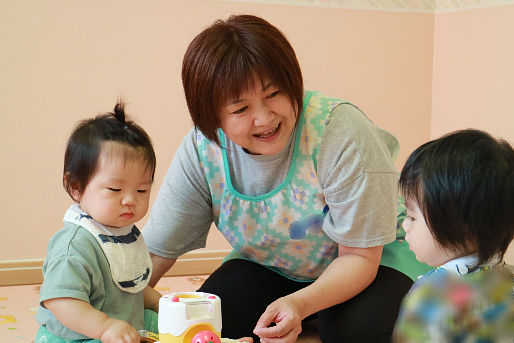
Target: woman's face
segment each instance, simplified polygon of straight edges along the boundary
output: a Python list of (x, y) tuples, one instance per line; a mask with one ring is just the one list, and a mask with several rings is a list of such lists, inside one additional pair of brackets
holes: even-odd
[(296, 113), (289, 97), (270, 81), (266, 80), (262, 84), (259, 78), (255, 76), (253, 88), (244, 93), (237, 99), (233, 99), (221, 108), (219, 115), (221, 127), (227, 137), (233, 142), (253, 154), (270, 155), (280, 152), (286, 145), (296, 123)]

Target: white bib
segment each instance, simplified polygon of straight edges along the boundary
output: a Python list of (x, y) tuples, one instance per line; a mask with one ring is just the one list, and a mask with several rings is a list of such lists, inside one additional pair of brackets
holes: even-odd
[(136, 293), (142, 291), (149, 282), (152, 271), (152, 264), (150, 256), (141, 233), (137, 227), (133, 225), (121, 228), (109, 228), (99, 223), (81, 209), (78, 204), (74, 204), (66, 211), (63, 221), (79, 225), (84, 228), (93, 235), (98, 242), (104, 253), (110, 266), (112, 279), (116, 286), (122, 290), (131, 293)]

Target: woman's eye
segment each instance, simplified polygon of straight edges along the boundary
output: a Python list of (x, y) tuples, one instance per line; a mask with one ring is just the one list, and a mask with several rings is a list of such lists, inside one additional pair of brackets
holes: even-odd
[(245, 109), (249, 108), (246, 106), (244, 107), (243, 107), (237, 110), (232, 112), (234, 114), (241, 114), (247, 110)]
[(109, 190), (114, 192), (118, 192), (122, 190), (121, 189), (108, 187)]
[(277, 90), (273, 92), (269, 95), (268, 94), (268, 98), (272, 98), (276, 96), (280, 93), (280, 90)]
[(412, 221), (416, 220), (411, 216), (406, 216), (406, 219)]
[(138, 193), (145, 193), (149, 190), (137, 190)]

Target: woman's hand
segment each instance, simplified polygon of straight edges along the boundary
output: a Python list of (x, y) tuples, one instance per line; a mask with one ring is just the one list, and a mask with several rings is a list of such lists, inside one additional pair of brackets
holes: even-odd
[(111, 318), (109, 318), (105, 323), (106, 328), (102, 335), (100, 340), (104, 343), (140, 343), (140, 337), (137, 331), (130, 325), (127, 322)]
[[(382, 246), (367, 248), (356, 248), (339, 245), (339, 256), (333, 260), (317, 280), (310, 285), (294, 293), (278, 299), (269, 305), (259, 320), (253, 332), (260, 337), (262, 343), (287, 343), (294, 342), (301, 331), (301, 320), (310, 315), (324, 309), (347, 300), (358, 294), (372, 282), (376, 275), (382, 251)], [(272, 322), (277, 325), (269, 327)]]
[[(302, 313), (303, 306), (299, 298), (292, 294), (278, 299), (269, 305), (258, 321), (253, 333), (260, 337), (260, 341), (263, 343), (291, 343), (296, 341), (298, 336), (302, 332), (301, 322), (303, 318)], [(269, 326), (274, 322), (275, 326)]]

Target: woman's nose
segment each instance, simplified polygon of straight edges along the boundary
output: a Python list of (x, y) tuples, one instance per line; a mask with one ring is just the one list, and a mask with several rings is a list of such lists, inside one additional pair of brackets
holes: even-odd
[(257, 106), (256, 111), (254, 117), (254, 125), (257, 126), (265, 126), (272, 122), (274, 118), (274, 114), (272, 110), (267, 106), (263, 104), (259, 106)]

